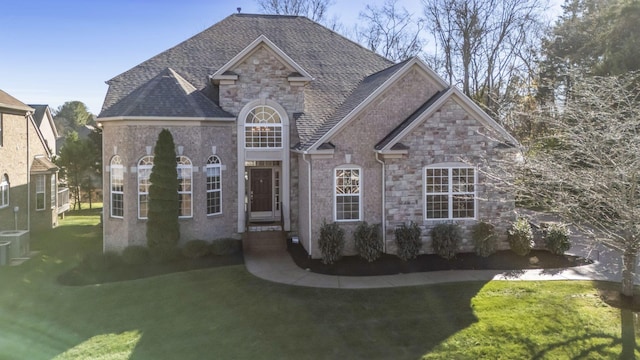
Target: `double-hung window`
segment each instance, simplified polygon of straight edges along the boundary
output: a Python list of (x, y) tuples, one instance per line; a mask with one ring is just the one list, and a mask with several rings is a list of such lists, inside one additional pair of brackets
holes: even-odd
[(361, 180), (361, 169), (353, 167), (342, 167), (334, 169), (334, 217), (336, 221), (360, 221), (362, 217)]
[(149, 190), (149, 186), (151, 185), (150, 178), (151, 173), (153, 166), (153, 156), (145, 156), (139, 160), (137, 171), (138, 171), (138, 219), (146, 219), (148, 216)]
[(213, 155), (208, 158), (205, 168), (206, 176), (207, 211), (207, 215), (213, 215), (222, 213), (221, 204), (221, 194), (222, 190), (221, 183), (221, 162), (218, 156)]
[(118, 218), (122, 218), (124, 214), (124, 167), (120, 155), (116, 155), (111, 159), (110, 168), (110, 184), (111, 194), (110, 211), (111, 217)]
[(188, 218), (192, 217), (192, 163), (190, 159), (184, 156), (178, 156), (177, 159), (178, 191), (179, 203), (179, 218)]
[(0, 208), (8, 207), (9, 203), (9, 192), (10, 188), (8, 175), (4, 174), (2, 178), (0, 180)]
[(44, 175), (37, 175), (36, 180), (36, 210), (44, 210), (45, 208), (45, 186), (46, 176)]
[(51, 173), (50, 178), (50, 193), (51, 209), (55, 209), (57, 205), (57, 188), (56, 175)]
[(476, 187), (477, 173), (475, 168), (463, 165), (455, 166), (437, 166), (424, 168), (425, 207), (425, 218), (428, 220), (439, 219), (472, 219), (476, 218)]

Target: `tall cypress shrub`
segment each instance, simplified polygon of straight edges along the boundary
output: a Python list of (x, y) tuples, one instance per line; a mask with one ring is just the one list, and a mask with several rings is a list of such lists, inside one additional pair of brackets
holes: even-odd
[(167, 129), (163, 129), (160, 133), (154, 149), (154, 162), (150, 177), (148, 218), (147, 223), (147, 244), (152, 253), (166, 259), (176, 248), (180, 236), (178, 219), (179, 213), (178, 186), (175, 145), (171, 134)]

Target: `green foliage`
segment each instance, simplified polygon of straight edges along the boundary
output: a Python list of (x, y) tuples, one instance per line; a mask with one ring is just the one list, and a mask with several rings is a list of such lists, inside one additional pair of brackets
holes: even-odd
[(489, 223), (481, 221), (476, 224), (472, 227), (472, 238), (474, 245), (475, 252), (478, 256), (487, 257), (492, 254), (495, 253), (497, 245), (497, 234), (495, 233), (495, 229), (493, 225)]
[(210, 253), (210, 244), (203, 240), (191, 240), (184, 245), (182, 249), (182, 253), (184, 257), (192, 259), (200, 258), (206, 256)]
[(94, 156), (88, 156), (91, 152), (92, 147), (89, 141), (80, 139), (76, 132), (71, 132), (66, 138), (58, 156), (54, 160), (55, 164), (61, 168), (60, 177), (66, 179), (71, 192), (72, 197), (74, 201), (73, 209), (81, 210), (81, 200), (80, 193), (81, 187), (92, 174), (92, 165), (95, 161)]
[(122, 253), (122, 260), (125, 264), (134, 265), (139, 265), (148, 263), (150, 260), (150, 256), (148, 248), (143, 246), (137, 245), (132, 245), (125, 248)]
[(148, 221), (147, 222), (147, 243), (152, 253), (152, 258), (169, 260), (173, 251), (176, 247), (180, 236), (178, 218), (179, 214), (178, 187), (175, 146), (172, 135), (167, 129), (163, 129), (160, 133), (154, 149), (154, 164), (150, 176)]
[(324, 219), (320, 231), (319, 245), (322, 256), (322, 262), (326, 264), (332, 264), (341, 258), (345, 243), (344, 236), (344, 231), (336, 222), (329, 224)]
[(181, 249), (175, 246), (174, 247), (166, 246), (160, 246), (158, 247), (149, 248), (149, 252), (150, 260), (154, 263), (166, 263), (173, 262), (179, 260), (183, 257)]
[(242, 249), (242, 241), (237, 239), (231, 238), (222, 238), (220, 239), (215, 239), (210, 245), (210, 252), (214, 255), (221, 256), (225, 255), (229, 255), (239, 253)]
[(354, 233), (355, 245), (357, 251), (360, 256), (370, 262), (371, 262), (377, 259), (381, 256), (383, 248), (383, 241), (380, 232), (381, 224), (372, 224), (370, 225), (366, 222), (362, 222), (357, 227)]
[(416, 258), (422, 247), (421, 230), (419, 226), (412, 221), (409, 225), (403, 224), (395, 229), (395, 240), (397, 247), (397, 256), (405, 261)]
[(512, 228), (508, 232), (508, 240), (511, 250), (515, 253), (521, 256), (526, 256), (531, 250), (534, 244), (533, 239), (533, 233), (530, 225), (527, 219), (520, 217), (512, 224)]
[(545, 244), (547, 249), (554, 254), (561, 255), (572, 247), (569, 240), (569, 232), (568, 228), (564, 225), (560, 224), (551, 224), (544, 230), (545, 236)]
[(431, 232), (432, 244), (433, 249), (436, 254), (448, 260), (455, 258), (458, 250), (459, 243), (461, 242), (462, 238), (460, 227), (456, 224), (446, 224), (438, 224), (432, 228)]
[(94, 115), (89, 112), (88, 109), (84, 103), (79, 101), (66, 101), (63, 105), (59, 106), (53, 115), (53, 119), (61, 134), (67, 134), (73, 131), (78, 131), (82, 126), (93, 123), (94, 119)]
[(112, 269), (119, 265), (121, 262), (121, 260), (117, 253), (111, 252), (107, 252), (103, 253), (87, 253), (83, 260), (82, 265), (92, 271), (104, 271)]

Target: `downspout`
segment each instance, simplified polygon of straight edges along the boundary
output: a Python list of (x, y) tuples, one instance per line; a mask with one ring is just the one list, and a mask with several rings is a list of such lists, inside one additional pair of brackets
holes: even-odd
[(307, 153), (306, 151), (302, 153), (302, 157), (303, 161), (307, 164), (308, 174), (307, 184), (308, 188), (308, 229), (309, 257), (313, 256), (312, 255), (312, 222), (311, 209), (312, 211), (311, 203), (312, 195), (311, 197), (312, 192), (311, 183), (311, 163), (306, 158)]
[(385, 214), (386, 210), (386, 184), (385, 163), (379, 159), (379, 153), (377, 150), (375, 154), (376, 161), (380, 163), (382, 167), (381, 186), (382, 186), (381, 190), (382, 194), (382, 204), (381, 219), (383, 247), (383, 252), (386, 253), (386, 218)]
[[(104, 132), (103, 123), (98, 123), (98, 126), (102, 131), (100, 135), (101, 137), (101, 151), (102, 165), (102, 183), (103, 187), (102, 191), (103, 201), (104, 204), (104, 194), (108, 193), (109, 201), (109, 210), (111, 213), (111, 192), (110, 173), (111, 169), (109, 169), (109, 180), (105, 182), (105, 174), (107, 173), (105, 167), (106, 162), (105, 159), (105, 144), (102, 140), (104, 137)], [(106, 228), (105, 219), (107, 218), (107, 214), (104, 213), (104, 206), (103, 204), (102, 216), (102, 230), (103, 234), (102, 238), (103, 246), (103, 253), (106, 253), (106, 243), (104, 239), (106, 239)], [(127, 166), (126, 163), (123, 166), (123, 184), (126, 180), (126, 174), (125, 170)], [(104, 192), (108, 185), (109, 190), (108, 192)], [(109, 162), (107, 166), (111, 166)], [(116, 155), (115, 153), (112, 155)]]
[(26, 122), (27, 144), (27, 160), (26, 164), (27, 170), (27, 228), (26, 230), (30, 232), (30, 222), (31, 190), (31, 174), (30, 169), (31, 165), (30, 150), (30, 141), (29, 134), (30, 136), (29, 125), (29, 120), (30, 112), (27, 112), (25, 116)]

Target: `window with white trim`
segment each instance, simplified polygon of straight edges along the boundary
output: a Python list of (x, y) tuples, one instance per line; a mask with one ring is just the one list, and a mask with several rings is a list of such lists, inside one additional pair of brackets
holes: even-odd
[(192, 161), (187, 157), (183, 156), (179, 156), (176, 158), (177, 164), (178, 186), (179, 208), (179, 218), (188, 218), (192, 217)]
[(4, 146), (3, 145), (3, 115), (4, 114), (0, 113), (0, 147)]
[(57, 186), (56, 177), (55, 173), (50, 175), (50, 193), (51, 209), (55, 209), (57, 205)]
[(153, 166), (154, 156), (143, 156), (138, 163), (138, 169), (137, 167), (138, 177), (138, 219), (147, 219), (148, 215), (149, 191), (149, 187), (151, 184), (150, 180), (150, 176)]
[(207, 208), (207, 215), (214, 215), (222, 213), (221, 204), (221, 162), (219, 156), (213, 155), (208, 158), (205, 168), (206, 178), (206, 190), (207, 200), (206, 204)]
[(45, 175), (37, 175), (36, 178), (36, 210), (44, 210), (45, 208), (45, 183), (46, 179)]
[(462, 166), (455, 166), (439, 167), (435, 166), (424, 168), (424, 175), (425, 201), (425, 219), (429, 220), (436, 219), (476, 219), (476, 169), (472, 167)]
[(361, 199), (361, 168), (344, 167), (334, 169), (334, 217), (336, 221), (360, 221), (362, 212)]
[(9, 203), (9, 199), (10, 187), (9, 179), (7, 174), (4, 174), (2, 178), (1, 180), (0, 178), (0, 208), (8, 207)]
[(122, 160), (118, 154), (112, 157), (110, 164), (110, 188), (111, 192), (110, 201), (110, 216), (116, 218), (122, 218), (124, 214), (124, 168)]
[(282, 134), (283, 128), (281, 118), (276, 110), (268, 106), (261, 105), (254, 108), (250, 111), (246, 118), (245, 125), (245, 148), (282, 148)]

